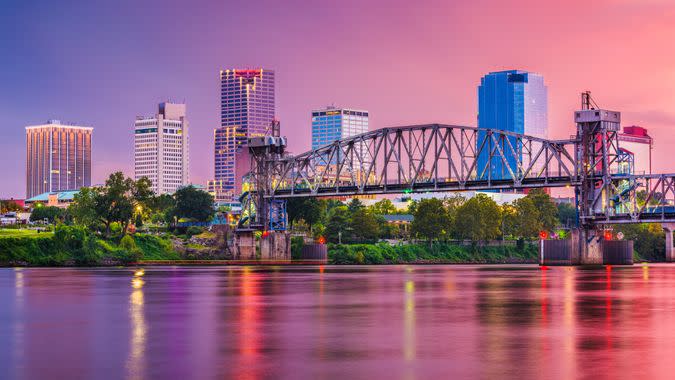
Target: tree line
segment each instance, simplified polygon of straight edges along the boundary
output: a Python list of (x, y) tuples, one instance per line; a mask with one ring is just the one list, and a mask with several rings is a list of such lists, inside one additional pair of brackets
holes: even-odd
[[(565, 204), (556, 205), (548, 194), (540, 190), (532, 190), (525, 197), (501, 206), (484, 193), (469, 199), (457, 196), (443, 199), (433, 198), (411, 201), (406, 210), (398, 210), (389, 199), (383, 199), (367, 207), (356, 197), (348, 205), (339, 201), (313, 198), (297, 198), (289, 200), (287, 210), (292, 228), (300, 223), (306, 225), (314, 237), (324, 236), (328, 242), (369, 242), (384, 238), (397, 238), (418, 239), (431, 241), (456, 239), (478, 241), (492, 240), (498, 238), (533, 239), (543, 230), (552, 232), (556, 227), (570, 225), (576, 221), (576, 211), (572, 206)], [(414, 219), (408, 230), (386, 222), (384, 216), (393, 214), (412, 214)]]

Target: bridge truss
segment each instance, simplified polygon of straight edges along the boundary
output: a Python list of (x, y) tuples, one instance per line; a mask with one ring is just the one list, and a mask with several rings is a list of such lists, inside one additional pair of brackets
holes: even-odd
[(624, 171), (618, 144), (618, 124), (600, 116), (586, 120), (583, 114), (578, 123), (576, 136), (567, 140), (549, 140), (515, 133), (462, 126), (433, 124), (386, 128), (336, 141), (331, 144), (294, 156), (285, 153), (285, 138), (268, 136), (249, 143), (251, 157), (250, 190), (243, 196), (246, 229), (282, 229), (286, 226), (273, 216), (286, 214), (281, 200), (296, 197), (341, 196), (368, 194), (478, 190), (523, 189), (553, 187), (570, 187), (575, 189), (580, 222), (585, 227), (613, 223), (657, 222), (675, 221), (675, 174), (647, 175), (633, 175)]

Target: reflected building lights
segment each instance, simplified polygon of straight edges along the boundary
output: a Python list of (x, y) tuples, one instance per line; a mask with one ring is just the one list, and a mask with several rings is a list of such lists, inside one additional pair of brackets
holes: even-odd
[(415, 286), (413, 280), (407, 280), (405, 283), (405, 297), (404, 304), (405, 302), (404, 315), (404, 357), (406, 361), (414, 360), (416, 355), (415, 328)]
[(130, 303), (129, 312), (132, 331), (131, 330), (130, 348), (127, 366), (128, 374), (128, 378), (135, 379), (140, 379), (144, 378), (145, 366), (145, 357), (147, 326), (144, 314), (144, 294), (142, 288), (145, 283), (140, 277), (134, 277), (131, 282), (133, 290), (130, 295)]

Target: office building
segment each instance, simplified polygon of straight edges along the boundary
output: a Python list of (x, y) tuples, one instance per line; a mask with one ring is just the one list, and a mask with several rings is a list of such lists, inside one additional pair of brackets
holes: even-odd
[(134, 128), (134, 176), (136, 180), (146, 176), (152, 183), (152, 190), (157, 194), (174, 193), (179, 187), (189, 184), (189, 123), (186, 117), (186, 104), (160, 103), (156, 115), (149, 117), (137, 117)]
[(328, 106), (324, 109), (312, 111), (312, 150), (321, 146), (329, 144), (337, 140), (368, 132), (368, 121), (369, 115), (367, 111), (343, 108), (339, 108), (332, 106)]
[(620, 163), (621, 166), (620, 171), (627, 174), (652, 174), (652, 157), (653, 139), (648, 133), (647, 129), (637, 126), (626, 126), (621, 133), (618, 134), (619, 148), (624, 156)]
[(91, 185), (91, 141), (93, 128), (80, 126), (63, 124), (57, 120), (50, 120), (46, 124), (26, 127), (26, 198), (30, 198), (43, 193), (70, 190), (76, 190)]
[(214, 132), (214, 181), (219, 181), (219, 194), (216, 199), (235, 199), (241, 191), (241, 178), (248, 170), (246, 164), (247, 152), (244, 148), (248, 138), (265, 135), (270, 133), (272, 123), (275, 117), (275, 74), (273, 70), (259, 69), (229, 69), (220, 71), (221, 95), (221, 120), (220, 127)]
[[(479, 130), (477, 144), (481, 143), (485, 134), (480, 130), (488, 129), (506, 131), (541, 138), (548, 139), (547, 89), (542, 76), (538, 74), (517, 70), (492, 72), (481, 78), (481, 82), (478, 88), (478, 126)], [(515, 156), (507, 157), (508, 166), (504, 164), (500, 158), (492, 158), (488, 170), (476, 174), (481, 178), (506, 179), (511, 177), (509, 167), (515, 174), (518, 169)], [(478, 156), (478, 166), (479, 170), (485, 167), (489, 158), (487, 148)], [(509, 139), (516, 150), (516, 138)]]

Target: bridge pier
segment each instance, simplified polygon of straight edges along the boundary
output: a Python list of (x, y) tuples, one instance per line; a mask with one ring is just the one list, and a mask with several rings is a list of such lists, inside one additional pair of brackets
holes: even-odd
[(571, 230), (570, 240), (545, 240), (541, 242), (540, 249), (541, 265), (632, 265), (633, 241), (614, 240), (606, 241), (601, 230), (578, 228)]
[(675, 254), (673, 244), (673, 232), (675, 229), (675, 223), (661, 223), (665, 233), (665, 258), (667, 262), (671, 262), (675, 261)]
[(285, 231), (269, 231), (266, 236), (262, 237), (260, 243), (261, 261), (291, 261), (291, 253), (290, 234)]
[(235, 260), (257, 260), (256, 249), (256, 243), (254, 233), (253, 231), (239, 231), (235, 234), (234, 245), (234, 256)]

